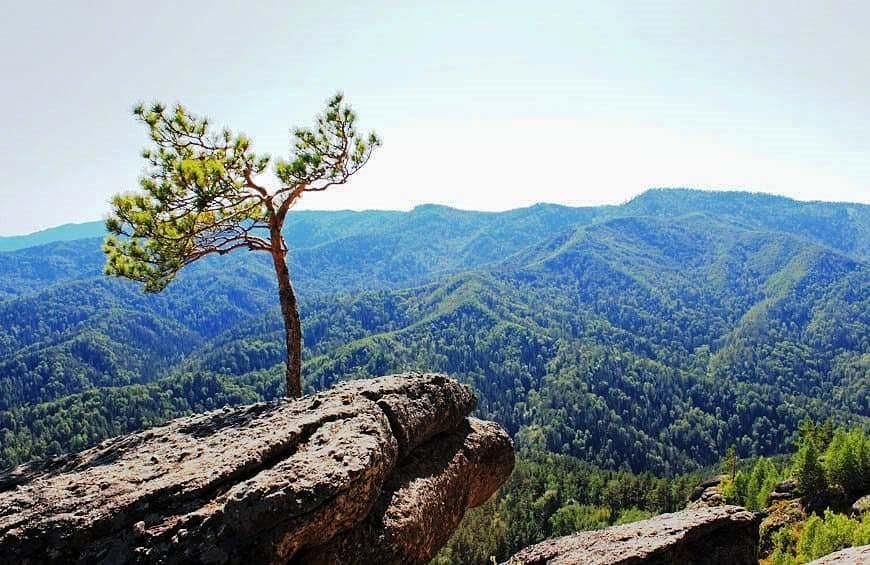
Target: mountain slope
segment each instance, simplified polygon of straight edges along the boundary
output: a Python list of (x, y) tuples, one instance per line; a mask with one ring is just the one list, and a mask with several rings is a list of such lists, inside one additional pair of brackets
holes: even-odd
[[(672, 473), (712, 463), (733, 443), (743, 455), (782, 451), (804, 417), (870, 422), (870, 406), (863, 392), (870, 384), (870, 266), (856, 250), (867, 248), (860, 221), (819, 234), (817, 219), (843, 205), (812, 204), (808, 220), (784, 227), (771, 218), (803, 214), (803, 203), (755, 195), (654, 193), (619, 207), (576, 209), (544, 205), (499, 214), (455, 211), (441, 206), (422, 206), (411, 212), (299, 213), (293, 227), (293, 270), (302, 301), (306, 390), (326, 388), (338, 380), (416, 369), (448, 371), (477, 389), (480, 415), (501, 422), (522, 446), (573, 455), (605, 466)], [(146, 296), (132, 283), (105, 279), (99, 272), (98, 240), (83, 240), (1, 254), (0, 265), (8, 293), (0, 308), (0, 465), (91, 443), (99, 438), (221, 402), (281, 395), (282, 328), (267, 258), (241, 253), (195, 265), (160, 295)], [(753, 221), (748, 212), (760, 197), (770, 218)], [(40, 269), (39, 256), (48, 254), (63, 266)], [(680, 200), (660, 210), (650, 202)]]

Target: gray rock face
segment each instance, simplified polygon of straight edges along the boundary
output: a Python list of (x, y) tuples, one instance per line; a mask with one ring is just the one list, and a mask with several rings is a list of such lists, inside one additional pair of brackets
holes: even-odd
[(862, 565), (870, 564), (870, 545), (866, 545), (859, 547), (849, 548), (842, 550), (821, 558), (810, 563), (809, 565)]
[(467, 418), (476, 401), (470, 389), (442, 375), (411, 374), (347, 383), (332, 390), (291, 402), (264, 403), (178, 419), (165, 426), (110, 440), (84, 452), (47, 463), (21, 466), (0, 478), (0, 556), (13, 563), (286, 563), (305, 554), (305, 562), (353, 562), (363, 546), (382, 563), (425, 563), (446, 541), (468, 507), (482, 503), (508, 478), (513, 466), (513, 448), (508, 437), (498, 425)]
[(317, 564), (427, 563), (434, 554), (432, 550), (442, 547), (459, 524), (466, 508), (477, 506), (486, 501), (511, 472), (514, 461), (508, 438), (500, 430), (497, 424), (470, 419), (468, 423), (437, 442), (430, 442), (414, 452), (413, 456), (401, 464), (389, 479), (368, 517), (354, 528), (336, 536), (323, 545), (302, 550), (294, 563)]
[(851, 510), (854, 515), (859, 516), (865, 513), (870, 512), (870, 495), (865, 495), (855, 501), (851, 506)]
[(709, 478), (701, 482), (693, 491), (690, 495), (686, 508), (691, 509), (706, 507), (721, 506), (725, 504), (725, 500), (720, 491), (721, 483), (728, 477), (725, 475), (718, 476)]
[(596, 531), (584, 532), (549, 540), (520, 551), (507, 562), (513, 565), (576, 564), (597, 565), (636, 564), (659, 565), (678, 563), (687, 565), (716, 564), (742, 565), (757, 564), (758, 521), (755, 514), (733, 505), (691, 509), (671, 514), (665, 514), (646, 520)]
[(799, 498), (797, 491), (797, 481), (792, 478), (780, 482), (776, 484), (772, 492), (768, 495), (767, 500), (769, 505), (778, 501), (791, 500)]
[(778, 493), (795, 493), (798, 486), (797, 480), (793, 478), (789, 478), (776, 484), (773, 492)]

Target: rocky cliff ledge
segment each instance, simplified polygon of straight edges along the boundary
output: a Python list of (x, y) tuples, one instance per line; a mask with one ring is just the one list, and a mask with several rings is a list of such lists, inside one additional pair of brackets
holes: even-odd
[(467, 417), (476, 402), (470, 389), (442, 375), (408, 374), (342, 384), (333, 390), (291, 402), (264, 403), (178, 419), (165, 426), (110, 440), (84, 452), (45, 463), (21, 466), (0, 477), (0, 557), (12, 563), (367, 563), (425, 563), (446, 541), (468, 508), (484, 502), (508, 477), (515, 461), (510, 439), (499, 426)]
[(545, 541), (519, 552), (507, 562), (511, 565), (575, 564), (598, 565), (663, 565), (677, 563), (685, 565), (717, 564), (744, 565), (757, 565), (758, 522), (755, 514), (735, 506), (698, 507), (671, 514), (665, 514), (646, 520), (596, 531), (584, 532)]

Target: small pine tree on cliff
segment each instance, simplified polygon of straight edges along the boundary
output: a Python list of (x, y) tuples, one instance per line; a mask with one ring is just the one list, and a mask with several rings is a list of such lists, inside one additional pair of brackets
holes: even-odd
[[(265, 252), (271, 256), (277, 278), (279, 299), (285, 327), (287, 396), (301, 397), (301, 327), (297, 302), (287, 266), (288, 246), (281, 233), (288, 210), (306, 193), (321, 192), (345, 183), (367, 163), (380, 141), (374, 133), (362, 136), (356, 131), (356, 115), (339, 94), (331, 98), (313, 129), (301, 128), (293, 130), (293, 146), (287, 161), (254, 152), (249, 138), (226, 129), (216, 131), (207, 118), (195, 116), (179, 104), (171, 109), (159, 103), (134, 108), (134, 116), (147, 127), (153, 144), (141, 153), (148, 166), (140, 180), (140, 192), (114, 195), (106, 224), (110, 234), (103, 247), (107, 256), (106, 273), (142, 282), (146, 292), (160, 292), (182, 268), (208, 255), (223, 255), (238, 249)], [(260, 180), (261, 175), (271, 169), (278, 180), (273, 187)]]

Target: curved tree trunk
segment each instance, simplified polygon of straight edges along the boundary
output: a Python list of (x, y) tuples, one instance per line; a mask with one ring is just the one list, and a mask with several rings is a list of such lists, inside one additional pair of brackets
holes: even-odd
[(282, 248), (272, 251), (272, 256), (278, 283), (280, 305), (284, 322), (287, 358), (286, 363), (286, 381), (287, 397), (296, 398), (302, 396), (301, 379), (302, 336), (301, 325), (295, 293), (289, 276), (289, 272), (286, 262), (286, 251)]

